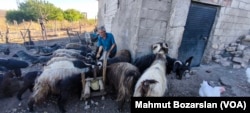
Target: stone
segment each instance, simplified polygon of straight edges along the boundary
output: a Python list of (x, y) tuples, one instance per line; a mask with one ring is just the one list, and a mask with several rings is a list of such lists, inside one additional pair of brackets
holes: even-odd
[(250, 42), (250, 35), (246, 35), (242, 40), (243, 41), (245, 41)]
[(247, 46), (243, 45), (239, 44), (237, 48), (237, 51), (243, 51), (246, 47)]
[(232, 46), (228, 47), (227, 46), (226, 51), (231, 52), (236, 50), (236, 47), (230, 47)]
[(220, 63), (221, 65), (227, 67), (225, 66), (230, 66), (231, 64), (232, 63), (226, 60), (221, 60)]
[(240, 69), (241, 67), (241, 65), (239, 64), (233, 64), (233, 68), (236, 69)]
[(233, 62), (241, 64), (242, 63), (244, 63), (243, 59), (239, 57), (234, 57), (232, 60)]
[(249, 67), (248, 66), (246, 62), (245, 62), (241, 64), (241, 67), (245, 68)]

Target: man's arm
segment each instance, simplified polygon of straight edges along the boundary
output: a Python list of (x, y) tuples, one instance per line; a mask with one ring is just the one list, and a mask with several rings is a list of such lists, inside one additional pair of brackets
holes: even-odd
[(112, 45), (109, 51), (108, 50), (109, 53), (115, 48), (116, 44), (115, 43), (113, 44)]
[(99, 46), (98, 53), (97, 51), (96, 58), (99, 58), (100, 56), (100, 54), (103, 48), (102, 46)]

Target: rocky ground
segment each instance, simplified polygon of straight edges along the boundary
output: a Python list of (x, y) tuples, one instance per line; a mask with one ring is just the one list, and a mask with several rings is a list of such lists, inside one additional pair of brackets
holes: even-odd
[[(245, 68), (236, 69), (229, 66), (225, 67), (215, 63), (209, 64), (203, 64), (198, 67), (192, 67), (193, 74), (188, 78), (184, 78), (181, 80), (175, 79), (174, 75), (167, 76), (168, 80), (168, 93), (166, 93), (166, 97), (181, 97), (179, 96), (188, 97), (199, 97), (198, 92), (200, 84), (203, 80), (207, 80), (211, 85), (216, 86), (223, 85), (226, 89), (226, 91), (222, 93), (222, 96), (229, 97), (236, 97), (240, 96), (249, 97), (250, 95), (250, 83), (248, 83), (245, 72)], [(117, 113), (117, 102), (111, 99), (110, 95), (106, 95), (102, 97), (94, 97), (89, 99), (85, 101), (81, 101), (75, 96), (70, 97), (66, 105), (66, 110), (70, 113), (80, 113), (84, 112), (91, 113)], [(31, 93), (28, 91), (26, 91), (23, 96), (23, 100), (20, 101), (14, 96), (10, 98), (5, 98), (0, 100), (0, 107), (1, 113), (27, 113), (27, 101)], [(38, 105), (34, 106), (34, 113), (59, 113), (59, 110), (57, 106), (55, 97), (51, 97), (46, 101)], [(1, 55), (1, 58), (10, 58), (13, 54), (19, 50), (26, 50), (24, 47), (18, 44), (6, 45), (9, 46), (11, 51), (10, 55)], [(38, 65), (34, 65), (22, 70), (23, 74), (31, 71), (41, 69), (42, 67)], [(49, 41), (49, 44), (57, 43), (63, 45), (67, 43), (69, 39), (59, 39), (61, 40)], [(130, 112), (130, 104), (127, 102), (124, 108), (124, 112)], [(27, 51), (32, 54), (31, 50)], [(40, 42), (39, 44), (44, 44)]]

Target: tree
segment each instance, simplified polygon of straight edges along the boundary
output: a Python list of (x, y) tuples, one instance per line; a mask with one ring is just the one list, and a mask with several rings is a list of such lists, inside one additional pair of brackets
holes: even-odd
[(85, 17), (81, 14), (82, 13), (74, 9), (68, 9), (64, 11), (64, 18), (69, 21), (77, 21)]
[(17, 10), (10, 10), (6, 12), (6, 19), (7, 21), (12, 22), (15, 20), (19, 23), (21, 23), (23, 19), (25, 20), (29, 20), (30, 19), (24, 12)]

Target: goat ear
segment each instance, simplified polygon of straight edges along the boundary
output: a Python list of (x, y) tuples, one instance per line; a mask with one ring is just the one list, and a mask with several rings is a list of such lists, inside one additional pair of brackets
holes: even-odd
[(173, 66), (173, 72), (177, 72), (175, 71), (182, 65), (181, 62), (177, 61), (176, 61)]
[(193, 56), (192, 56), (188, 58), (185, 63), (186, 66), (190, 66), (191, 62), (193, 58)]

